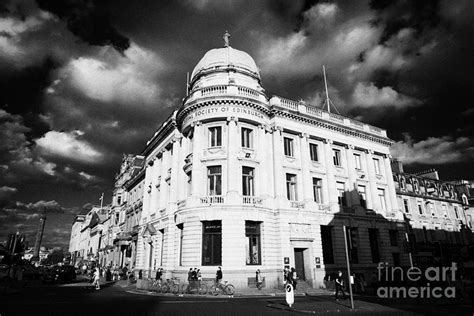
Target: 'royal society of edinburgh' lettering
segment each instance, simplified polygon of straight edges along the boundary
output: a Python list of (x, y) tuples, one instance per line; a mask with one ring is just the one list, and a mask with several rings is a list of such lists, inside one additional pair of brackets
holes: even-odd
[(217, 115), (222, 114), (228, 115), (231, 114), (243, 114), (257, 117), (261, 119), (264, 118), (263, 114), (258, 111), (252, 109), (248, 109), (237, 107), (222, 106), (220, 107), (209, 107), (197, 110), (190, 114), (186, 117), (185, 121), (203, 116), (215, 114)]

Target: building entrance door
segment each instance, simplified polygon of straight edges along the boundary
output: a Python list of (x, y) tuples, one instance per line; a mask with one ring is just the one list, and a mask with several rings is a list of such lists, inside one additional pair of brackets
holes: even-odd
[(297, 274), (299, 279), (301, 280), (305, 280), (304, 260), (304, 250), (306, 249), (300, 248), (296, 248), (294, 249), (295, 265), (296, 272)]

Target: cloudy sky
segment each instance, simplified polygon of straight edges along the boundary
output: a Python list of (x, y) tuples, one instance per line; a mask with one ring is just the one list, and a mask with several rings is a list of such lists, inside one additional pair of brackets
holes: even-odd
[(98, 203), (101, 192), (105, 192), (105, 202), (110, 201), (114, 178), (124, 152), (138, 154), (163, 119), (179, 105), (185, 91), (186, 77), (206, 51), (223, 45), (222, 35), (226, 29), (231, 33), (231, 47), (249, 52), (261, 70), (262, 83), (268, 96), (277, 95), (321, 106), (323, 89), (322, 66), (326, 66), (331, 98), (341, 113), (388, 130), (388, 134), (395, 142), (391, 153), (404, 162), (408, 172), (436, 167), (445, 180), (474, 178), (474, 149), (473, 66), (474, 2), (470, 0), (410, 1), (296, 1), (184, 0), (178, 1), (8, 0), (0, 6), (0, 240), (18, 229), (32, 244), (40, 212), (46, 207), (48, 214), (44, 242), (45, 246), (65, 246), (68, 242), (73, 216)]

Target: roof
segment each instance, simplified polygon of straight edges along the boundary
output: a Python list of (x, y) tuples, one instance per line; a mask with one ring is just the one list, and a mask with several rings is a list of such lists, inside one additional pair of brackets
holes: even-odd
[(194, 77), (204, 70), (207, 70), (223, 68), (230, 68), (243, 69), (251, 72), (255, 74), (260, 78), (259, 71), (254, 60), (250, 55), (245, 52), (238, 50), (228, 46), (228, 47), (212, 49), (207, 52), (198, 63), (195, 67), (192, 73), (191, 77), (191, 81), (193, 81)]

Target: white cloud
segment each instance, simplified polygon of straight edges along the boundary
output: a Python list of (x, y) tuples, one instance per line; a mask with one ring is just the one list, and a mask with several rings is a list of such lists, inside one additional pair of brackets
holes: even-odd
[(310, 21), (314, 21), (314, 23), (318, 23), (321, 27), (321, 23), (330, 22), (332, 21), (336, 14), (338, 10), (338, 8), (337, 4), (333, 3), (321, 3), (312, 7), (307, 11), (304, 14), (305, 18)]
[(50, 131), (35, 141), (38, 149), (44, 154), (52, 156), (57, 156), (73, 160), (75, 161), (91, 163), (96, 162), (102, 158), (102, 153), (97, 150), (87, 142), (84, 140), (79, 139), (79, 135), (74, 132), (70, 133), (54, 131)]
[(390, 87), (385, 87), (379, 88), (375, 86), (372, 82), (368, 84), (359, 82), (356, 86), (352, 97), (354, 105), (364, 107), (371, 107), (392, 106), (400, 108), (417, 105), (419, 102), (416, 98), (409, 97), (399, 93)]
[(430, 137), (424, 140), (415, 143), (409, 136), (405, 136), (405, 140), (397, 142), (390, 149), (391, 153), (394, 157), (407, 164), (417, 163), (422, 164), (436, 164), (453, 163), (465, 161), (472, 161), (474, 158), (474, 148), (468, 138), (464, 137), (460, 137), (456, 139), (446, 136), (438, 138), (436, 137)]
[[(140, 47), (133, 43), (125, 52), (125, 56), (120, 55), (114, 50), (110, 48), (102, 50), (97, 57), (80, 57), (72, 60), (67, 64), (63, 70), (63, 79), (66, 79), (74, 88), (90, 98), (105, 102), (113, 102), (155, 104), (160, 94), (160, 90), (155, 79), (165, 67), (163, 63), (155, 53)], [(58, 80), (49, 91), (53, 93), (57, 90)]]

